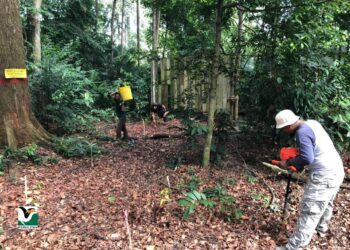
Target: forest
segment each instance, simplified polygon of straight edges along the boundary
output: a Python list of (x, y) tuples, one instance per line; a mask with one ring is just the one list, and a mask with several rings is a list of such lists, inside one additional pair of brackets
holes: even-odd
[(337, 0), (44, 0), (0, 0), (0, 250), (25, 249), (143, 249), (147, 250), (176, 249), (286, 249), (333, 250), (348, 249), (350, 241), (350, 1)]

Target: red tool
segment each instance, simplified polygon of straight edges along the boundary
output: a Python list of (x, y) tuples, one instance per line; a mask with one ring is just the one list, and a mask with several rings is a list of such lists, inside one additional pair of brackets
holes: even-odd
[[(280, 159), (283, 160), (288, 160), (292, 158), (294, 158), (299, 154), (299, 150), (297, 148), (289, 147), (283, 147), (280, 152)], [(297, 172), (297, 168), (294, 166), (288, 166), (289, 170), (291, 170), (293, 172)], [(280, 160), (272, 160), (272, 164), (277, 165), (279, 164)]]
[[(297, 172), (297, 170), (295, 166), (288, 166), (288, 179), (286, 191), (284, 204), (283, 211), (283, 218), (286, 219), (287, 217), (287, 211), (289, 207), (290, 199), (290, 197), (289, 196), (292, 191), (291, 187), (290, 189), (290, 184), (291, 180), (292, 172)], [(287, 160), (293, 158), (295, 158), (298, 154), (299, 156), (299, 151), (297, 148), (289, 147), (283, 147), (280, 152), (280, 156), (281, 160)], [(278, 160), (272, 160), (272, 164), (277, 165), (278, 165), (280, 161)]]

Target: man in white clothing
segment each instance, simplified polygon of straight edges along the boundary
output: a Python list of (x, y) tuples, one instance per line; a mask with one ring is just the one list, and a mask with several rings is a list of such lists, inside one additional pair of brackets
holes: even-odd
[(289, 166), (294, 166), (301, 172), (305, 167), (309, 173), (309, 177), (304, 190), (304, 195), (300, 205), (300, 213), (296, 227), (293, 233), (289, 238), (288, 243), (284, 246), (277, 247), (276, 250), (293, 250), (300, 249), (309, 244), (313, 235), (315, 230), (325, 234), (328, 230), (328, 224), (332, 216), (333, 206), (333, 202), (344, 178), (344, 170), (342, 161), (329, 136), (320, 123), (314, 120), (303, 121), (290, 110), (283, 110), (275, 116), (277, 130), (281, 128), (283, 132), (290, 134), (295, 134), (296, 140), (300, 154), (295, 158), (284, 161), (280, 161), (279, 166), (287, 170)]

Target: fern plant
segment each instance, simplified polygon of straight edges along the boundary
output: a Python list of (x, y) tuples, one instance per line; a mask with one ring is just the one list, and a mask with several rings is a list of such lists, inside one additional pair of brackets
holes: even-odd
[(198, 206), (202, 205), (205, 207), (213, 208), (216, 204), (215, 202), (208, 199), (204, 193), (199, 192), (195, 190), (193, 190), (193, 191), (185, 193), (185, 197), (180, 199), (178, 202), (178, 204), (185, 207), (185, 211), (183, 215), (183, 219), (187, 220), (191, 214), (193, 214)]
[(77, 137), (69, 137), (67, 138), (59, 138), (54, 141), (54, 142), (57, 152), (65, 157), (78, 157), (89, 156), (99, 154), (103, 153), (103, 149), (97, 146), (96, 144), (90, 143), (87, 141)]

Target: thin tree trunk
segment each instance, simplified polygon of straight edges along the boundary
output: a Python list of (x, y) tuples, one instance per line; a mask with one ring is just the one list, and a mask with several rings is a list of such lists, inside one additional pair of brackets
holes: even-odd
[(114, 23), (115, 19), (115, 12), (117, 0), (113, 0), (112, 8), (111, 21), (111, 65), (113, 64), (114, 56), (114, 50), (115, 40), (114, 42), (115, 36), (115, 24), (114, 26), (115, 22)]
[(95, 0), (95, 14), (96, 18), (95, 25), (95, 32), (98, 32), (98, 27), (99, 11), (99, 0)]
[(121, 12), (122, 16), (121, 19), (121, 39), (120, 37), (121, 42), (121, 46), (122, 54), (125, 46), (125, 42), (124, 44), (125, 40), (125, 0), (122, 0), (122, 7)]
[(155, 6), (153, 10), (153, 34), (152, 39), (153, 37), (152, 44), (152, 69), (151, 80), (151, 101), (152, 103), (156, 103), (156, 86), (158, 79), (158, 48), (159, 44), (158, 40), (159, 32), (160, 12), (159, 8)]
[(33, 51), (32, 55), (34, 64), (38, 66), (39, 65), (41, 64), (41, 16), (40, 12), (42, 3), (42, 0), (34, 0), (33, 5), (34, 3), (34, 14), (32, 20), (33, 31), (32, 34), (32, 39)]
[(137, 55), (138, 67), (140, 67), (140, 5), (139, 0), (136, 0), (137, 18)]
[(165, 36), (164, 40), (165, 40), (163, 49), (162, 54), (162, 58), (165, 58), (166, 54), (165, 56), (166, 52), (166, 45), (168, 37), (168, 31), (166, 26), (165, 29)]
[(117, 30), (117, 42), (120, 46), (121, 42), (120, 40), (121, 34), (121, 29), (119, 19), (119, 13), (116, 13), (116, 18), (115, 18)]
[(220, 46), (221, 40), (221, 27), (223, 11), (223, 0), (217, 0), (216, 12), (215, 33), (214, 41), (215, 39), (215, 46), (213, 60), (212, 74), (212, 78), (209, 91), (209, 101), (208, 126), (208, 130), (205, 144), (203, 154), (203, 159), (202, 163), (204, 167), (209, 166), (210, 162), (210, 151), (212, 143), (212, 139), (214, 127), (214, 117), (216, 109), (216, 97), (217, 81), (219, 73)]
[(124, 47), (126, 48), (128, 47), (128, 43), (130, 35), (130, 16), (126, 16), (125, 21), (125, 28), (124, 43)]
[(237, 42), (235, 54), (234, 63), (234, 77), (233, 84), (231, 88), (232, 93), (231, 94), (231, 98), (234, 98), (235, 104), (234, 117), (233, 115), (234, 120), (238, 120), (238, 99), (237, 101), (238, 96), (235, 96), (236, 89), (239, 83), (240, 79), (240, 67), (242, 50), (243, 26), (243, 10), (239, 9), (238, 10), (238, 25)]
[(50, 136), (40, 125), (32, 113), (31, 108), (31, 104), (27, 79), (5, 79), (4, 70), (14, 68), (21, 69), (25, 69), (25, 57), (22, 30), (19, 8), (19, 1), (7, 0), (2, 0), (0, 3), (0, 88), (0, 145), (7, 145), (11, 147), (15, 147), (42, 140), (47, 140)]

